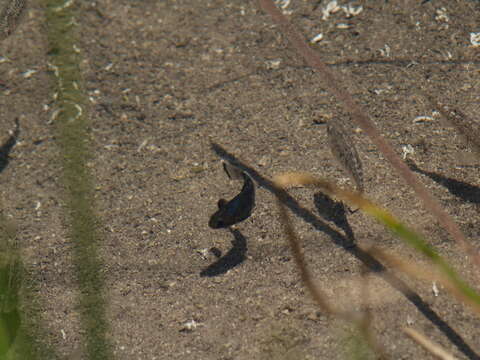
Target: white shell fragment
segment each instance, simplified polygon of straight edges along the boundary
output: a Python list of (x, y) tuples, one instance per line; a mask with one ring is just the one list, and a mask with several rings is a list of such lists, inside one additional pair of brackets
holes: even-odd
[(322, 20), (327, 20), (330, 16), (330, 15), (342, 10), (347, 18), (350, 18), (359, 14), (363, 11), (363, 6), (354, 6), (350, 4), (339, 6), (336, 0), (333, 0), (328, 3), (322, 10)]
[(198, 324), (195, 320), (191, 319), (193, 320), (188, 321), (185, 323), (183, 325), (181, 330), (183, 331), (187, 331), (189, 332), (195, 330), (197, 328)]
[(413, 123), (430, 122), (434, 120), (433, 117), (424, 115), (420, 116), (418, 116), (414, 118)]
[(23, 73), (22, 74), (24, 78), (29, 78), (38, 71), (36, 70), (30, 69), (28, 70)]
[(402, 157), (404, 161), (406, 159), (408, 155), (413, 155), (414, 153), (415, 152), (413, 147), (411, 147), (413, 146), (409, 144), (407, 145), (402, 146)]
[(322, 9), (322, 20), (326, 20), (329, 18), (330, 14), (333, 14), (341, 10), (341, 7), (339, 7), (336, 0), (332, 0), (327, 4), (325, 8)]
[(432, 291), (435, 297), (438, 297), (439, 296), (439, 292), (436, 282), (434, 281), (432, 285)]
[(359, 14), (363, 11), (363, 6), (360, 6), (356, 7), (351, 4), (349, 4), (347, 5), (341, 6), (341, 8), (344, 12), (347, 18), (349, 18), (355, 16)]
[(54, 10), (55, 12), (59, 12), (62, 11), (67, 8), (73, 5), (74, 4), (74, 0), (67, 0), (65, 3), (60, 6), (56, 7)]
[(54, 122), (60, 113), (61, 111), (60, 109), (56, 109), (51, 115), (51, 116), (47, 123), (50, 124)]
[(74, 119), (75, 120), (82, 116), (83, 112), (82, 107), (78, 104), (74, 104), (75, 109), (76, 107), (77, 113), (77, 114)]
[(314, 37), (309, 41), (312, 43), (317, 43), (321, 41), (322, 39), (323, 41), (323, 33), (320, 33)]
[(275, 2), (277, 6), (278, 6), (282, 9), (286, 9), (290, 4), (291, 0), (276, 0)]
[(291, 1), (292, 0), (274, 0), (274, 3), (281, 9), (283, 14), (286, 15), (290, 15), (294, 12), (291, 10), (287, 10), (287, 7), (290, 5)]
[(148, 138), (144, 140), (143, 140), (141, 144), (138, 146), (137, 151), (137, 152), (141, 152), (144, 147), (148, 144), (149, 138)]
[(480, 32), (476, 33), (472, 33), (474, 32), (470, 33), (470, 40), (471, 44), (473, 47), (477, 47), (480, 46)]
[(385, 44), (384, 48), (381, 48), (379, 49), (381, 56), (386, 57), (390, 57), (391, 53), (390, 48), (388, 44)]
[(447, 11), (445, 7), (441, 7), (435, 11), (435, 20), (438, 22), (449, 22), (450, 19), (449, 18), (447, 14)]
[(265, 62), (267, 69), (271, 70), (275, 70), (279, 68), (281, 63), (281, 59), (277, 59), (275, 60), (269, 60)]
[(47, 66), (49, 70), (53, 70), (55, 76), (58, 77), (59, 77), (59, 71), (58, 67), (53, 64), (49, 62), (47, 62)]
[(206, 260), (208, 256), (209, 249), (205, 248), (204, 249), (200, 249), (196, 251), (201, 255), (201, 257), (205, 260)]

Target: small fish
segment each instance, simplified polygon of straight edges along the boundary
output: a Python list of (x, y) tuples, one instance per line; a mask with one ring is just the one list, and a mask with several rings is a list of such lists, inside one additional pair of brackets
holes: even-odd
[(7, 0), (5, 1), (0, 1), (3, 5), (0, 11), (0, 41), (3, 40), (13, 33), (15, 29), (20, 21), (26, 7), (27, 0)]
[(327, 124), (327, 133), (330, 145), (330, 148), (333, 155), (339, 162), (348, 174), (351, 179), (355, 182), (358, 191), (362, 193), (364, 189), (362, 165), (358, 154), (352, 140), (340, 123), (337, 121), (329, 121)]
[(230, 164), (224, 162), (223, 165), (225, 171), (230, 179), (243, 179), (244, 183), (241, 191), (239, 194), (229, 201), (221, 198), (218, 202), (218, 209), (210, 218), (208, 225), (213, 229), (226, 228), (245, 220), (251, 215), (255, 205), (255, 186), (253, 180), (244, 172)]
[(480, 155), (480, 124), (477, 122), (470, 119), (462, 112), (460, 110), (444, 104), (438, 103), (435, 98), (425, 91), (421, 91), (422, 95), (428, 100), (433, 107), (437, 109), (447, 122), (447, 126), (453, 126), (463, 137), (470, 148), (476, 152), (476, 156)]

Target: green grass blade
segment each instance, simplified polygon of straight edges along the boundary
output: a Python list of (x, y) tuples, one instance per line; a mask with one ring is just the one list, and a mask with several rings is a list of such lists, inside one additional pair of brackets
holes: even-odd
[(456, 291), (480, 313), (480, 295), (459, 276), (450, 264), (439, 255), (423, 238), (415, 232), (409, 229), (388, 212), (362, 196), (356, 192), (345, 190), (326, 180), (315, 177), (308, 173), (293, 172), (277, 175), (274, 179), (274, 183), (280, 188), (285, 188), (291, 186), (313, 186), (330, 195), (338, 198), (354, 206), (358, 207), (364, 212), (375, 218), (401, 239), (428, 258), (432, 261), (451, 284), (454, 291)]
[(394, 218), (391, 214), (370, 202), (367, 204), (357, 204), (363, 211), (372, 216), (385, 225), (389, 230), (432, 261), (455, 286), (463, 295), (474, 303), (480, 306), (480, 295), (462, 279), (448, 263), (448, 262), (439, 255), (423, 238), (423, 237), (411, 230)]
[(58, 0), (45, 0), (47, 33), (50, 49), (49, 53), (51, 65), (56, 82), (56, 104), (57, 110), (54, 122), (58, 135), (57, 140), (62, 154), (63, 176), (62, 180), (65, 188), (65, 207), (68, 214), (67, 223), (69, 236), (74, 245), (73, 259), (80, 292), (78, 301), (80, 306), (81, 323), (85, 334), (84, 339), (86, 356), (90, 359), (113, 359), (112, 345), (108, 336), (109, 328), (106, 311), (105, 281), (103, 277), (103, 264), (98, 249), (102, 241), (97, 231), (99, 220), (94, 209), (94, 182), (87, 165), (92, 157), (89, 139), (89, 119), (86, 115), (87, 105), (86, 96), (83, 87), (77, 38), (78, 30), (75, 18), (80, 15), (80, 5), (72, 1)]

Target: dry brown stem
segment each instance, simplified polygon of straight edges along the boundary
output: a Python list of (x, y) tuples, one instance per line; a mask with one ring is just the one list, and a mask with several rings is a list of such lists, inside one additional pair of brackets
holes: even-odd
[(437, 281), (455, 297), (461, 302), (465, 304), (469, 304), (478, 317), (480, 314), (480, 306), (462, 293), (462, 292), (458, 290), (454, 283), (440, 272), (435, 266), (421, 266), (411, 261), (406, 260), (399, 256), (389, 253), (384, 250), (377, 247), (372, 247), (367, 249), (359, 246), (363, 250), (369, 253), (374, 257), (379, 259), (390, 267), (401, 271), (413, 278), (425, 281)]
[(411, 186), (419, 198), (423, 201), (425, 208), (431, 212), (437, 219), (442, 226), (450, 233), (452, 237), (462, 248), (476, 266), (480, 267), (480, 257), (477, 251), (466, 239), (458, 226), (434, 198), (430, 195), (425, 187), (418, 181), (413, 173), (395, 152), (390, 144), (384, 139), (360, 105), (355, 102), (350, 94), (346, 89), (342, 88), (339, 82), (321, 59), (319, 55), (309, 47), (300, 34), (275, 5), (272, 0), (259, 0), (260, 4), (264, 11), (268, 13), (276, 24), (278, 24), (292, 45), (305, 60), (308, 65), (319, 72), (328, 90), (344, 105), (344, 109), (351, 114), (352, 118), (365, 132), (382, 153), (385, 157), (404, 179), (409, 186)]
[(403, 331), (412, 339), (427, 350), (429, 352), (436, 357), (443, 360), (457, 360), (454, 356), (449, 353), (439, 345), (429, 339), (424, 335), (417, 331), (412, 328), (404, 328)]

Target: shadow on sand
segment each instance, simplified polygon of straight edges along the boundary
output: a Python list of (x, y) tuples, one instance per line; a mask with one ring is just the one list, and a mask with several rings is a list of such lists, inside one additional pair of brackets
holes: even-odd
[(5, 143), (1, 145), (0, 150), (0, 172), (2, 172), (8, 165), (10, 161), (10, 153), (14, 146), (16, 145), (18, 137), (20, 133), (20, 127), (19, 120), (17, 117), (15, 120), (15, 127), (12, 134), (10, 136)]
[(346, 207), (343, 202), (335, 201), (327, 195), (319, 192), (314, 195), (314, 203), (320, 215), (324, 220), (332, 222), (339, 228), (343, 230), (348, 241), (344, 246), (350, 247), (354, 247), (355, 245), (354, 233), (349, 223), (348, 223)]
[(480, 187), (476, 186), (451, 178), (449, 178), (439, 174), (420, 169), (417, 165), (410, 160), (407, 164), (411, 170), (428, 177), (440, 185), (444, 187), (453, 195), (467, 202), (476, 204), (480, 204)]
[(224, 148), (217, 144), (213, 143), (211, 145), (213, 151), (220, 157), (230, 162), (249, 174), (257, 183), (261, 187), (285, 200), (285, 204), (295, 215), (299, 217), (319, 231), (327, 235), (335, 245), (339, 246), (356, 258), (367, 267), (370, 271), (375, 272), (400, 293), (439, 330), (469, 359), (474, 360), (480, 359), (477, 354), (453, 328), (434, 311), (428, 303), (402, 280), (389, 271), (380, 261), (368, 253), (355, 246), (352, 246), (350, 239), (339, 232), (330, 226), (320, 218), (301, 206), (296, 199), (285, 192), (279, 194), (272, 181), (264, 177), (254, 169), (243, 163), (233, 155), (227, 152)]
[(214, 263), (210, 265), (205, 269), (201, 271), (200, 276), (205, 277), (212, 277), (220, 275), (225, 273), (231, 269), (239, 265), (244, 261), (246, 257), (247, 247), (247, 243), (246, 239), (239, 230), (228, 228), (229, 232), (235, 237), (232, 241), (232, 247), (224, 256), (220, 258)]

